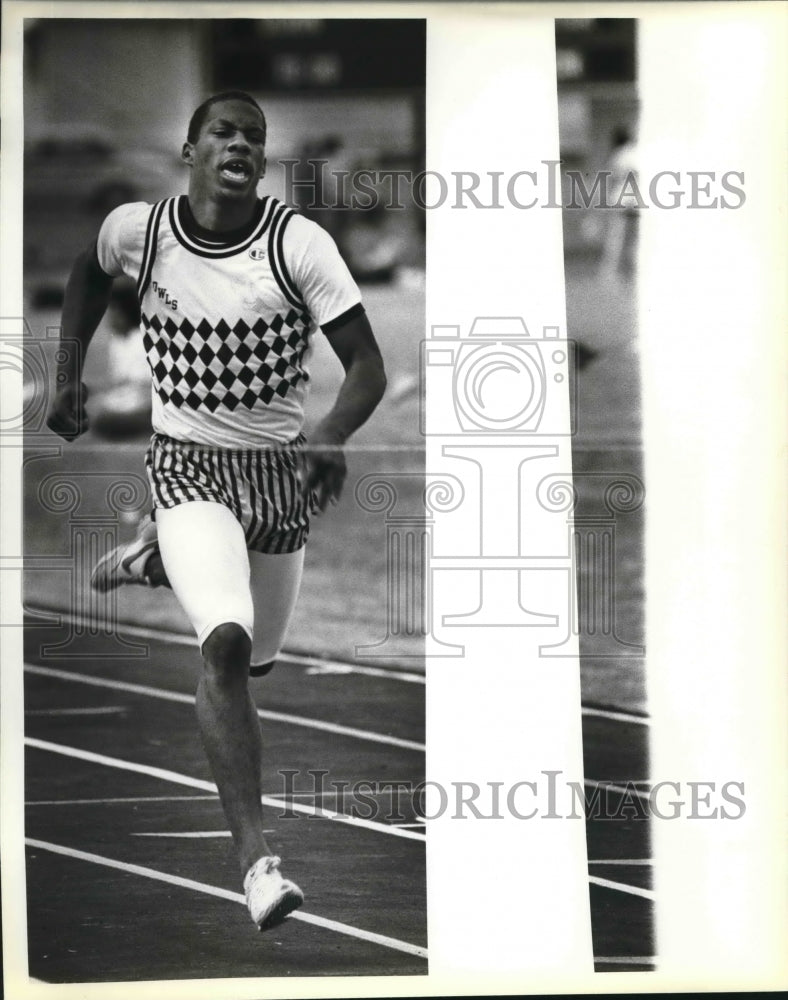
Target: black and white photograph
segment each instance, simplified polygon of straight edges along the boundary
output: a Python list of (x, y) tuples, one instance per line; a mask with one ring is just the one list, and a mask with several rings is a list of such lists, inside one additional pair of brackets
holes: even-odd
[[(46, 18), (25, 20), (24, 272), (28, 352), (56, 373), (43, 428), (25, 439), (26, 668), (28, 960), (31, 974), (45, 983), (299, 975), (412, 975), (426, 972), (424, 826), (415, 809), (424, 771), (424, 684), (418, 498), (425, 474), (418, 430), (418, 347), (424, 311), (424, 216), (411, 201), (389, 212), (375, 186), (381, 176), (416, 175), (424, 154), (425, 20), (201, 20)], [(387, 575), (400, 544), (404, 587)], [(381, 499), (395, 482), (398, 522)]]
[(3, 6), (0, 358), (2, 797), (0, 801), (4, 991), (10, 998), (372, 996), (775, 990), (788, 986), (784, 788), (786, 752), (785, 395), (786, 5), (469, 3), (10, 2)]

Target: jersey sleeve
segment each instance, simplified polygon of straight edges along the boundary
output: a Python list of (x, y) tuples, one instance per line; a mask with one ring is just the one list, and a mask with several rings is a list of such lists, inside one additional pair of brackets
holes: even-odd
[(360, 292), (332, 237), (323, 228), (299, 215), (294, 215), (289, 221), (284, 233), (283, 248), (284, 261), (314, 321), (327, 333), (341, 325), (344, 321), (363, 311)]
[(103, 222), (97, 240), (97, 255), (100, 266), (108, 275), (115, 277), (129, 273), (129, 264), (135, 249), (143, 245), (148, 214), (151, 206), (143, 202), (122, 205), (112, 211)]

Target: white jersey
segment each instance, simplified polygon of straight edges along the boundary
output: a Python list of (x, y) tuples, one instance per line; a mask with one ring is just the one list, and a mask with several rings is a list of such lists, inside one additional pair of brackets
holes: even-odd
[(301, 431), (314, 332), (319, 327), (329, 333), (363, 311), (357, 287), (328, 232), (269, 196), (259, 200), (253, 220), (241, 229), (219, 234), (202, 228), (194, 220), (185, 194), (151, 205), (144, 203), (125, 204), (112, 212), (101, 227), (97, 245), (98, 262), (109, 276), (127, 275), (136, 281), (142, 316), (145, 349), (152, 374), (153, 430), (175, 439), (224, 448), (265, 448), (292, 441)]

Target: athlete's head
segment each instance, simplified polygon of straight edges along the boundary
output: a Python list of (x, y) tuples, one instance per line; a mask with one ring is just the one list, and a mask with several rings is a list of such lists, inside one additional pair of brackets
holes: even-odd
[(187, 140), (191, 145), (195, 143), (213, 105), (219, 102), (228, 101), (239, 101), (247, 103), (256, 109), (260, 117), (262, 124), (263, 140), (265, 141), (267, 126), (265, 116), (262, 109), (252, 96), (245, 92), (235, 90), (222, 92), (211, 96), (196, 108), (190, 120), (187, 133)]
[(183, 160), (192, 168), (192, 185), (228, 197), (255, 197), (257, 183), (265, 172), (265, 156), (266, 122), (262, 109), (250, 95), (239, 91), (230, 91), (214, 95), (199, 106), (192, 115), (182, 153)]

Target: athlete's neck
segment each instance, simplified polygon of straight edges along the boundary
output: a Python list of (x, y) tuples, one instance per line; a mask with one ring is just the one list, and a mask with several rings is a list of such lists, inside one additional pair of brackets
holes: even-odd
[(188, 203), (195, 221), (202, 227), (210, 231), (223, 232), (238, 229), (249, 223), (253, 218), (257, 203), (257, 196), (255, 191), (251, 192), (250, 197), (241, 200), (210, 197), (202, 197), (190, 189), (188, 195)]

